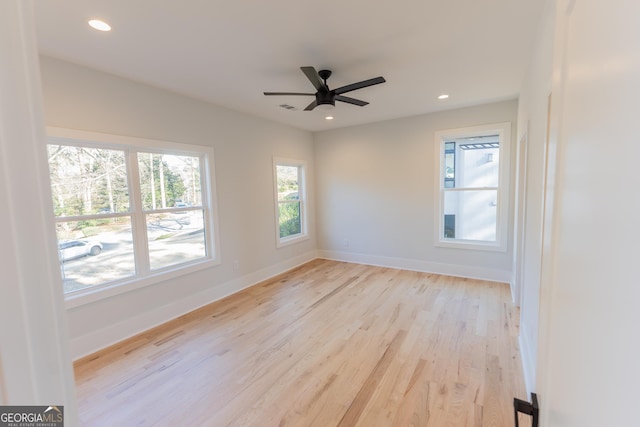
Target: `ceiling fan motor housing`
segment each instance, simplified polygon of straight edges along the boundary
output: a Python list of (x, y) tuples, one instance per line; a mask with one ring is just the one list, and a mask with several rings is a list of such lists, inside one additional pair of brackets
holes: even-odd
[(319, 91), (315, 94), (316, 98), (316, 101), (317, 105), (330, 105), (335, 106), (335, 94), (333, 91), (317, 90)]
[(317, 105), (328, 105), (335, 106), (335, 93), (328, 90), (327, 79), (331, 76), (332, 72), (331, 70), (321, 70), (317, 72), (319, 76), (324, 82), (324, 87), (319, 88), (316, 94), (316, 101)]

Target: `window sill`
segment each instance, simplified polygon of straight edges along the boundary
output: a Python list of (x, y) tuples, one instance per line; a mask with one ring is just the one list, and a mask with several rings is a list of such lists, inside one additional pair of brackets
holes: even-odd
[(438, 247), (459, 249), (472, 250), (486, 251), (499, 252), (506, 252), (507, 250), (506, 244), (501, 245), (496, 242), (487, 242), (468, 240), (455, 240), (439, 240), (435, 242), (435, 246)]
[(143, 277), (137, 277), (129, 278), (73, 292), (65, 295), (65, 308), (69, 309), (78, 307), (98, 301), (106, 299), (132, 291), (199, 271), (204, 269), (211, 268), (220, 264), (219, 259), (204, 259), (176, 267), (170, 267)]
[(298, 235), (293, 237), (289, 237), (282, 239), (278, 239), (277, 241), (276, 248), (280, 248), (292, 245), (309, 239), (309, 238), (308, 234), (304, 234), (302, 235)]

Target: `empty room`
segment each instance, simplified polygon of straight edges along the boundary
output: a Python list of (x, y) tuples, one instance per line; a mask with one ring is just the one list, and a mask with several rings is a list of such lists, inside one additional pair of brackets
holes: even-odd
[(635, 126), (640, 90), (639, 4), (577, 0), (342, 2), (165, 2), (5, 0), (0, 5), (0, 223), (4, 225), (0, 257), (0, 426), (45, 419), (52, 426), (561, 426), (592, 427), (634, 425), (640, 354), (637, 272), (638, 196), (634, 166), (640, 153)]

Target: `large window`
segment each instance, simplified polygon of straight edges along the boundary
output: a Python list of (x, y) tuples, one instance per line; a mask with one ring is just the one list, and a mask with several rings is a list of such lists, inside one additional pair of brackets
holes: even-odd
[(510, 123), (500, 124), (436, 132), (438, 184), (437, 238), (436, 245), (441, 246), (497, 250), (506, 250), (508, 213), (508, 188)]
[(118, 288), (124, 290), (166, 279), (168, 275), (183, 274), (189, 271), (210, 266), (216, 262), (216, 240), (214, 234), (215, 200), (211, 169), (213, 162), (213, 151), (205, 147), (57, 129), (49, 129), (48, 156), (60, 263), (65, 292), (70, 298)]
[(274, 161), (274, 178), (276, 213), (276, 229), (277, 247), (288, 245), (307, 238), (306, 212), (305, 199), (305, 163), (301, 161), (275, 158)]

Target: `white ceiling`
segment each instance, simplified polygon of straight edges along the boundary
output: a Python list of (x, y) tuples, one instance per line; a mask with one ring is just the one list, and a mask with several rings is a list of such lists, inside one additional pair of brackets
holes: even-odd
[[(523, 79), (543, 1), (539, 0), (329, 0), (322, 1), (294, 0), (193, 0), (171, 1), (145, 0), (75, 0), (53, 1), (35, 1), (38, 38), (41, 53), (174, 91), (232, 109), (312, 131), (348, 126), (513, 98), (517, 96)], [(312, 85), (300, 70), (300, 66), (332, 69), (333, 75), (327, 83), (332, 88), (383, 75), (388, 82), (345, 94), (371, 103), (360, 107), (338, 102), (332, 114), (336, 120), (326, 122), (323, 111), (302, 111), (314, 97), (265, 97), (263, 91), (314, 92)], [(89, 28), (87, 21), (94, 18), (104, 19), (113, 27), (112, 32), (104, 33)], [(451, 95), (445, 102), (436, 99), (443, 92)], [(284, 110), (279, 104), (290, 104), (298, 110)]]

